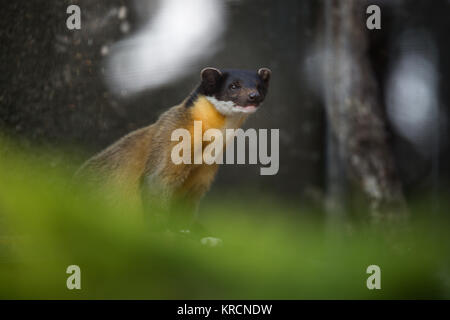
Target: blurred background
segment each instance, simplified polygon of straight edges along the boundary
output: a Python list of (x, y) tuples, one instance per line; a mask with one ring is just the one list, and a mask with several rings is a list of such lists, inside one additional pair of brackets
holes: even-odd
[[(381, 8), (381, 30), (365, 30), (366, 1), (356, 1), (357, 10), (328, 1), (200, 1), (79, 1), (42, 1), (12, 2), (2, 7), (0, 33), (2, 43), (0, 128), (8, 135), (24, 138), (24, 144), (66, 148), (78, 147), (79, 163), (128, 132), (154, 122), (164, 110), (181, 102), (198, 83), (200, 70), (206, 66), (255, 69), (266, 65), (274, 71), (270, 92), (263, 109), (246, 123), (246, 127), (280, 129), (280, 172), (274, 176), (259, 176), (257, 166), (223, 166), (213, 190), (222, 196), (239, 188), (239, 193), (247, 191), (274, 194), (302, 203), (320, 200), (337, 181), (345, 178), (329, 172), (343, 169), (330, 168), (330, 163), (336, 162), (327, 129), (331, 125), (326, 115), (327, 103), (333, 104), (329, 98), (331, 87), (342, 82), (341, 77), (352, 76), (356, 85), (363, 87), (366, 79), (357, 79), (351, 70), (335, 76), (323, 69), (341, 65), (345, 57), (337, 54), (340, 48), (330, 48), (335, 39), (351, 34), (351, 29), (345, 30), (337, 25), (330, 26), (333, 13), (347, 11), (360, 19), (353, 28), (360, 28), (365, 40), (358, 42), (370, 71), (368, 77), (374, 77), (377, 89), (369, 94), (377, 100), (373, 108), (381, 112), (388, 146), (394, 157), (395, 166), (407, 197), (449, 192), (448, 112), (450, 67), (448, 58), (450, 47), (447, 40), (449, 1), (370, 1)], [(68, 30), (65, 23), (68, 16), (66, 9), (69, 4), (79, 4), (82, 15), (81, 30)]]
[[(419, 212), (428, 217), (449, 215), (444, 208), (450, 191), (448, 126), (450, 94), (450, 45), (448, 41), (450, 2), (446, 0), (427, 1), (421, 0), (369, 1), (301, 0), (270, 1), (266, 0), (175, 0), (93, 1), (89, 0), (53, 1), (34, 0), (4, 3), (0, 11), (0, 135), (31, 157), (46, 158), (34, 149), (53, 150), (43, 162), (49, 169), (73, 171), (84, 161), (125, 134), (155, 121), (162, 112), (182, 101), (198, 83), (200, 70), (205, 67), (255, 69), (266, 66), (273, 71), (268, 96), (261, 110), (244, 125), (253, 128), (280, 128), (280, 171), (274, 176), (259, 176), (259, 165), (222, 165), (216, 181), (201, 208), (202, 216), (212, 212), (216, 203), (233, 204), (235, 199), (245, 202), (278, 203), (291, 209), (268, 210), (268, 215), (284, 215), (293, 220), (299, 215), (333, 219), (359, 218), (377, 221), (381, 218), (403, 216), (416, 211), (413, 202), (424, 201)], [(366, 29), (366, 7), (374, 3), (381, 8), (381, 30)], [(67, 30), (67, 8), (71, 3), (81, 7), (81, 30)], [(257, 217), (265, 208), (245, 211)], [(235, 209), (236, 216), (246, 210)]]

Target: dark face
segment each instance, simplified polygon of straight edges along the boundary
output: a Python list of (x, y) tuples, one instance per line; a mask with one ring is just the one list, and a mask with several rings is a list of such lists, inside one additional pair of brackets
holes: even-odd
[(262, 68), (257, 71), (241, 70), (225, 69), (220, 71), (213, 68), (207, 68), (202, 71), (202, 85), (205, 95), (212, 96), (218, 100), (226, 102), (231, 101), (237, 106), (246, 108), (250, 106), (257, 107), (263, 102), (267, 93), (271, 72), (268, 68)]

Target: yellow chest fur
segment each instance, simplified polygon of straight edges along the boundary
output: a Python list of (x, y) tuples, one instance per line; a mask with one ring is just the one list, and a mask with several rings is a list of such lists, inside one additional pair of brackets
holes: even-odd
[(195, 103), (191, 108), (191, 115), (193, 121), (202, 121), (203, 132), (211, 128), (215, 128), (220, 129), (225, 125), (226, 121), (226, 117), (217, 111), (213, 104), (206, 99), (206, 98), (202, 96), (197, 99)]
[[(194, 150), (194, 146), (201, 145), (203, 149), (209, 144), (203, 141), (203, 134), (210, 129), (217, 129), (221, 130), (225, 137), (224, 131), (228, 128), (239, 128), (245, 119), (244, 115), (231, 118), (225, 116), (218, 112), (214, 105), (203, 96), (200, 96), (190, 108), (191, 116), (191, 121), (188, 126), (188, 129), (191, 135), (192, 153)], [(182, 187), (182, 191), (199, 195), (205, 192), (211, 184), (218, 168), (217, 164), (207, 165), (209, 164), (203, 164), (199, 165), (194, 165), (195, 167), (191, 172), (185, 181)], [(194, 121), (201, 121), (202, 130), (200, 135), (196, 134), (194, 130)]]

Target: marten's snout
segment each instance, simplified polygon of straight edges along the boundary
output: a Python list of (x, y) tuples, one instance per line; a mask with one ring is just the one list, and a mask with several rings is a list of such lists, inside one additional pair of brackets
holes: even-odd
[(259, 103), (261, 99), (261, 97), (260, 93), (256, 91), (253, 91), (248, 94), (248, 101), (250, 102), (254, 102)]

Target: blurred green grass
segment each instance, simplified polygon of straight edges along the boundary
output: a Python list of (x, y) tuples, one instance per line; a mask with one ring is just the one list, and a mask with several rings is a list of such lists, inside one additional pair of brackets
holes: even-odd
[[(223, 247), (209, 248), (182, 236), (161, 232), (150, 232), (146, 225), (128, 217), (136, 214), (125, 198), (113, 204), (91, 194), (81, 185), (70, 185), (72, 173), (69, 166), (52, 167), (28, 154), (16, 152), (10, 147), (4, 147), (0, 161), (0, 299), (387, 299), (450, 298), (448, 279), (449, 238), (446, 232), (448, 224), (445, 220), (431, 221), (425, 213), (405, 228), (388, 237), (382, 226), (374, 227), (353, 224), (350, 232), (345, 224), (328, 231), (321, 219), (314, 219), (314, 214), (303, 215), (295, 207), (273, 199), (255, 196), (255, 202), (244, 198), (208, 200), (203, 208), (206, 225), (225, 241)], [(381, 267), (381, 290), (368, 290), (366, 286), (366, 268), (373, 263)], [(73, 263), (81, 268), (81, 290), (67, 290), (66, 285), (66, 268)]]

